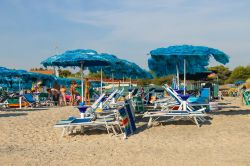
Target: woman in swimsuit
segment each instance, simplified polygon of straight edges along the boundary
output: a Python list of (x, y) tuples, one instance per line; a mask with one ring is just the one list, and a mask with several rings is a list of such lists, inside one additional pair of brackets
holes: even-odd
[(67, 105), (66, 100), (66, 87), (63, 85), (60, 89), (60, 105), (62, 106), (66, 106)]
[(76, 104), (74, 102), (77, 92), (76, 89), (78, 85), (77, 85), (75, 80), (72, 80), (72, 83), (70, 87), (71, 98), (70, 101), (71, 105), (72, 105)]

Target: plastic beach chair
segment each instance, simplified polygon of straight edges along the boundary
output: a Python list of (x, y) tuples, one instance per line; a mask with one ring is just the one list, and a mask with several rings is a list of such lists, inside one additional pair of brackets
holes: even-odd
[(117, 93), (118, 95), (119, 90), (117, 89), (111, 93), (108, 97), (102, 104), (102, 105), (104, 109), (109, 109), (110, 107), (110, 103), (113, 101), (111, 101), (116, 95)]
[(53, 106), (54, 104), (54, 102), (50, 99), (50, 95), (47, 93), (39, 93), (38, 96), (39, 103), (44, 106)]
[(0, 108), (7, 108), (8, 106), (8, 102), (7, 98), (8, 100), (8, 95), (1, 94), (0, 97)]
[(115, 121), (115, 116), (108, 116), (104, 117), (98, 118), (89, 117), (79, 118), (73, 117), (69, 117), (69, 118), (65, 120), (61, 120), (54, 125), (54, 127), (58, 128), (63, 128), (62, 136), (70, 134), (78, 127), (80, 128), (81, 133), (85, 133), (83, 132), (87, 129), (92, 129), (90, 130), (97, 129), (102, 129), (106, 130), (109, 135), (110, 131), (112, 131), (115, 135), (116, 133), (114, 126), (117, 125), (119, 126), (119, 123), (116, 119)]
[(85, 116), (84, 114), (92, 115), (90, 114), (92, 114), (93, 116), (96, 110), (100, 105), (102, 101), (103, 101), (105, 97), (105, 93), (104, 93), (102, 94), (101, 94), (97, 100), (90, 106), (77, 106), (77, 107), (79, 110), (81, 114), (81, 117)]
[(41, 104), (39, 104), (39, 103), (34, 97), (31, 93), (27, 93), (29, 94), (24, 94), (23, 96), (26, 101), (28, 102), (31, 107), (35, 107)]
[(73, 117), (69, 117), (68, 119), (57, 122), (54, 127), (59, 127), (63, 128), (62, 137), (63, 135), (72, 133), (77, 127), (81, 127), (80, 128), (81, 133), (84, 133), (85, 129), (105, 129), (109, 135), (111, 130), (113, 134), (117, 136), (121, 134), (126, 138), (130, 135), (132, 135), (136, 129), (135, 124), (135, 120), (133, 116), (132, 110), (129, 103), (126, 103), (125, 105), (117, 110), (114, 110), (114, 114), (95, 118), (91, 117), (77, 118)]
[(250, 104), (250, 90), (247, 90), (243, 93), (243, 97), (246, 105), (249, 106)]
[[(179, 119), (183, 119), (183, 118), (192, 120), (199, 128), (200, 124), (199, 122), (204, 122), (206, 119), (203, 117), (207, 116), (205, 112), (205, 108), (203, 108), (196, 110), (191, 106), (187, 103), (185, 103), (185, 110), (183, 102), (184, 103), (181, 97), (178, 96), (176, 92), (169, 87), (164, 86), (165, 89), (171, 97), (175, 100), (178, 105), (178, 110), (157, 111), (150, 112), (146, 112), (144, 115), (144, 117), (149, 117), (148, 127), (150, 127), (152, 126), (152, 122), (157, 120), (161, 118), (162, 117), (169, 117), (171, 118), (160, 122), (165, 122)], [(172, 106), (171, 104), (170, 106)]]

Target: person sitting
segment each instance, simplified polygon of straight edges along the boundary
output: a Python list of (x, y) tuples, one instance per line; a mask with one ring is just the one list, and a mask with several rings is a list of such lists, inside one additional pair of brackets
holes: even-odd
[(60, 93), (57, 89), (54, 88), (50, 88), (52, 89), (47, 89), (48, 94), (49, 92), (49, 97), (53, 99), (52, 100), (56, 106), (57, 104), (58, 106)]

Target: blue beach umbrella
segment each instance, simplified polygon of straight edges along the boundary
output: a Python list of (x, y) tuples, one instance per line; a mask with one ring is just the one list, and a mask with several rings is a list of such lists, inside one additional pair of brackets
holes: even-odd
[(42, 80), (46, 81), (48, 80), (53, 81), (55, 80), (55, 76), (44, 74), (33, 72), (26, 72), (28, 73), (23, 73), (22, 78), (25, 80), (30, 80), (35, 81), (40, 80), (44, 81)]
[(236, 85), (240, 85), (245, 83), (245, 81), (239, 80), (233, 83)]
[(11, 76), (19, 76), (20, 74), (16, 71), (18, 70), (12, 70), (4, 67), (0, 67), (0, 71), (2, 78), (4, 76), (8, 76), (6, 77)]
[(87, 50), (77, 49), (79, 50), (67, 51), (65, 53), (61, 54), (59, 58), (53, 62), (54, 66), (63, 67), (79, 67), (84, 66), (82, 67), (99, 66), (105, 66), (110, 64), (109, 61), (108, 61), (98, 54), (96, 51), (92, 50)]
[(82, 84), (81, 82), (82, 90), (82, 101), (83, 99), (83, 71), (84, 67), (97, 66), (105, 66), (110, 65), (110, 62), (107, 60), (101, 57), (96, 51), (88, 49), (79, 49), (75, 50), (71, 50), (67, 51), (64, 53), (56, 56), (55, 60), (53, 60), (49, 63), (51, 64), (45, 63), (49, 58), (41, 63), (46, 67), (47, 66), (68, 67), (80, 67), (81, 71), (81, 76)]
[[(56, 77), (55, 81), (60, 85), (64, 85), (69, 88), (71, 83), (72, 83), (72, 81), (73, 79), (67, 78), (64, 78)], [(76, 81), (77, 84), (81, 84), (82, 83), (78, 80), (76, 80), (74, 79)]]
[(9, 69), (4, 67), (0, 67), (1, 78), (2, 77), (3, 77), (5, 81), (5, 85), (12, 87), (10, 88), (14, 87), (14, 84), (16, 85), (15, 87), (20, 87), (18, 88), (12, 88), (15, 89), (19, 89), (20, 92), (21, 88), (21, 83), (23, 80), (22, 81), (22, 76), (25, 72), (26, 73), (28, 72), (24, 70), (17, 70)]
[[(124, 77), (128, 77), (133, 79), (138, 78), (151, 78), (151, 74), (141, 68), (136, 64), (132, 62), (122, 59), (117, 58), (115, 55), (104, 53), (103, 53), (99, 55), (111, 62), (111, 65), (109, 66), (103, 67), (103, 72), (107, 75), (111, 77), (111, 73), (113, 78), (121, 79)], [(100, 67), (91, 67), (90, 70), (92, 72), (100, 71)]]
[[(46, 81), (44, 82), (48, 81), (53, 82), (55, 78), (54, 76), (43, 74), (32, 72), (28, 72), (25, 70), (14, 70), (1, 67), (0, 68), (1, 77), (5, 77), (5, 81), (10, 82), (18, 82), (20, 84), (22, 83), (22, 86), (25, 87), (29, 87), (30, 83), (38, 80)], [(21, 85), (19, 85), (20, 88)], [(15, 81), (18, 80), (20, 81)]]
[[(154, 50), (150, 51), (151, 58), (148, 59), (148, 65), (150, 69), (150, 70), (154, 71), (156, 75), (160, 76), (172, 74), (179, 73), (179, 72), (184, 74), (184, 86), (186, 78), (185, 75), (187, 73), (191, 74), (200, 73), (206, 71), (207, 71), (207, 66), (209, 65), (209, 61), (212, 56), (217, 62), (224, 64), (225, 64), (229, 62), (229, 56), (223, 52), (219, 50), (212, 48), (202, 46), (182, 45), (179, 45), (175, 46), (171, 46), (163, 48), (158, 48)], [(181, 67), (184, 63), (184, 68), (179, 68)]]
[(53, 63), (53, 62), (59, 58), (61, 57), (59, 55), (55, 55), (53, 56), (52, 56), (41, 62), (42, 65), (47, 68), (49, 66), (54, 66)]

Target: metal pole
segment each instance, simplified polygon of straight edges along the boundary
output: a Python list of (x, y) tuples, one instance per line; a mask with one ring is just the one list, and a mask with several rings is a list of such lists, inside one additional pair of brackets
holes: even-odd
[(102, 93), (102, 87), (103, 79), (102, 76), (103, 78), (102, 73), (102, 67), (101, 70), (101, 95)]
[(176, 63), (176, 67), (177, 75), (176, 73), (177, 81), (177, 88), (179, 91), (179, 85), (180, 87), (179, 83), (180, 85), (179, 78), (179, 72), (178, 65)]
[(19, 107), (21, 110), (22, 106), (22, 102), (21, 91), (20, 78), (19, 81)]
[(124, 75), (123, 73), (123, 88), (124, 86), (125, 80)]
[(55, 77), (56, 75), (56, 70), (54, 65), (53, 68)]
[(81, 91), (82, 103), (84, 100), (84, 92), (83, 87), (84, 89), (83, 80), (83, 62), (81, 62), (81, 71), (80, 69), (81, 75)]
[(131, 78), (130, 76), (130, 88), (132, 84)]
[(113, 86), (112, 84), (113, 87), (113, 91), (114, 89), (114, 75), (112, 71), (112, 80)]
[(19, 80), (19, 94), (21, 90), (21, 84), (20, 86), (21, 82), (20, 84), (20, 77)]
[(186, 60), (184, 58), (184, 96), (186, 93)]

